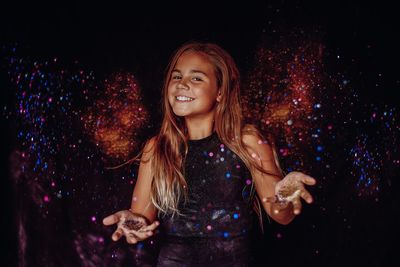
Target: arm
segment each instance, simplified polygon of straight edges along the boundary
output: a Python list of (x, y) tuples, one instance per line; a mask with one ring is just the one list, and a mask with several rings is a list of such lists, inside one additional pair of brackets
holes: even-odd
[(155, 142), (155, 137), (152, 137), (146, 144), (144, 148), (142, 157), (140, 163), (138, 173), (138, 178), (135, 185), (132, 197), (131, 206), (130, 211), (136, 213), (140, 214), (148, 219), (150, 223), (153, 223), (156, 217), (157, 211), (150, 198), (151, 186), (153, 179), (153, 174), (151, 168), (152, 161)]
[[(248, 151), (257, 165), (273, 175), (265, 174), (256, 169), (251, 170), (257, 193), (260, 199), (262, 199), (263, 207), (267, 214), (280, 224), (288, 224), (294, 219), (295, 215), (300, 214), (302, 205), (300, 197), (307, 201), (307, 203), (312, 203), (312, 195), (304, 188), (304, 184), (311, 185), (315, 185), (315, 179), (300, 172), (291, 172), (282, 179), (283, 176), (278, 163), (275, 159), (271, 146), (263, 142), (263, 138), (259, 134), (243, 134), (243, 141)], [(288, 188), (288, 186), (297, 191), (296, 194), (291, 195), (286, 201), (281, 202), (276, 197), (277, 193), (286, 188)]]
[(103, 219), (103, 224), (108, 225), (117, 224), (117, 228), (111, 237), (115, 242), (124, 235), (128, 243), (134, 244), (147, 238), (152, 235), (155, 228), (159, 225), (159, 221), (155, 221), (156, 215), (156, 209), (152, 203), (150, 197), (152, 179), (151, 165), (151, 161), (153, 157), (154, 145), (154, 137), (145, 144), (139, 168), (138, 178), (133, 193), (131, 206), (130, 210), (125, 210), (119, 211)]
[[(278, 167), (275, 162), (272, 149), (270, 145), (263, 142), (261, 138), (252, 134), (245, 134), (243, 137), (243, 141), (248, 151), (254, 160), (256, 164), (260, 166), (265, 170), (275, 175), (267, 175), (256, 169), (250, 170), (254, 181), (257, 194), (259, 198), (263, 200), (266, 199), (274, 198), (275, 194), (275, 186), (283, 177)], [(266, 201), (262, 201), (263, 208), (267, 214), (277, 222), (281, 224), (288, 224), (295, 218), (289, 203), (288, 207), (277, 212), (274, 212), (274, 204)]]

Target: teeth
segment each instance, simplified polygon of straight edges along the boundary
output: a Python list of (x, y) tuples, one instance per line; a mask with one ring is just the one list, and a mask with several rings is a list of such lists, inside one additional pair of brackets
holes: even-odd
[(176, 96), (176, 99), (182, 101), (191, 101), (195, 99), (193, 98), (191, 98), (183, 96)]

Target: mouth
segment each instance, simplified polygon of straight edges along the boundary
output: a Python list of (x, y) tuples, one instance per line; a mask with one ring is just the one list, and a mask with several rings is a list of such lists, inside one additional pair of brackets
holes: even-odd
[(175, 100), (178, 102), (190, 102), (196, 99), (194, 98), (192, 98), (184, 96), (175, 96)]

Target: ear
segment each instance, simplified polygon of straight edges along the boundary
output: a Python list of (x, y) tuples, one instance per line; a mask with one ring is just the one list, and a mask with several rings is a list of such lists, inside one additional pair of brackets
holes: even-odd
[(221, 91), (219, 88), (217, 99), (216, 97), (216, 101), (219, 102), (220, 102), (222, 98)]

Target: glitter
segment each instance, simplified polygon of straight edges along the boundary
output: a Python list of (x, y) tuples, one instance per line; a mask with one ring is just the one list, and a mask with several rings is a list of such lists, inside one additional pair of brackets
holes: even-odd
[(49, 202), (50, 200), (49, 196), (47, 195), (46, 194), (43, 198), (43, 199), (45, 202)]
[(314, 107), (317, 108), (321, 108), (321, 104), (317, 103), (319, 104), (315, 104)]
[(143, 105), (140, 93), (142, 89), (138, 87), (133, 75), (129, 73), (121, 72), (113, 75), (105, 81), (105, 92), (94, 104), (86, 114), (84, 114), (83, 119), (85, 128), (92, 137), (92, 142), (98, 145), (105, 154), (111, 157), (119, 159), (126, 159), (130, 153), (138, 147), (137, 138), (138, 133), (135, 129), (141, 129), (149, 118), (149, 114)]

